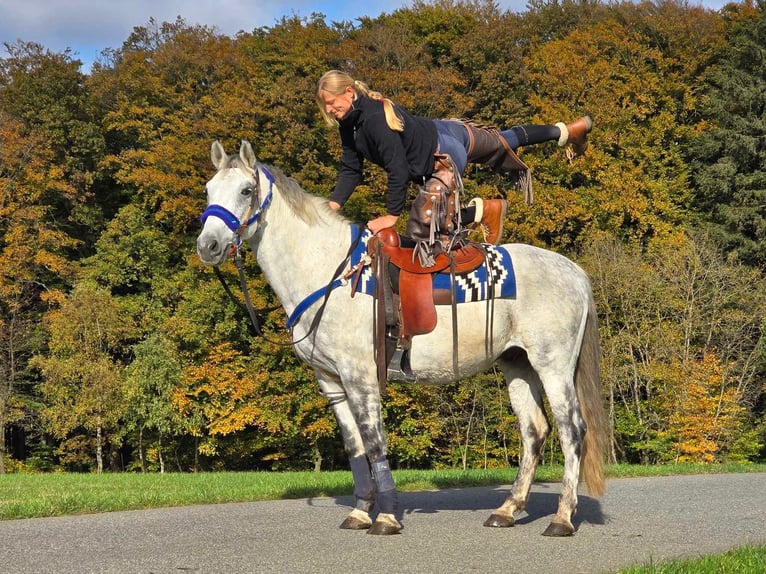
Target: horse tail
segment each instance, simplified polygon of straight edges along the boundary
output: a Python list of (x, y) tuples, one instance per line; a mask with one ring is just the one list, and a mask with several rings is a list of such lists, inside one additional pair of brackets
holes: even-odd
[(603, 495), (607, 489), (604, 474), (604, 460), (607, 444), (607, 422), (601, 390), (600, 373), (600, 350), (597, 313), (592, 293), (589, 298), (586, 324), (575, 374), (575, 386), (583, 418), (587, 428), (585, 435), (581, 463), (582, 480), (586, 483), (589, 494), (596, 497)]

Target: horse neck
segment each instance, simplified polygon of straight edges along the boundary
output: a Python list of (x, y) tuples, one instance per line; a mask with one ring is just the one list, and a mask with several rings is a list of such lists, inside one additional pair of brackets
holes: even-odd
[(270, 206), (255, 247), (256, 259), (270, 285), (288, 313), (309, 294), (330, 282), (333, 274), (346, 255), (350, 245), (351, 232), (349, 223), (338, 220), (323, 221), (312, 225), (295, 215), (276, 194), (274, 200)]

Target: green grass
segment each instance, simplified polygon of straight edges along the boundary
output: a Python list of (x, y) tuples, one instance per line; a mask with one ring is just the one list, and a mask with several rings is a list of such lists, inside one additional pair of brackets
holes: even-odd
[(733, 550), (719, 556), (709, 556), (692, 560), (686, 560), (670, 561), (628, 568), (620, 571), (620, 574), (763, 574), (766, 570), (766, 545), (756, 546), (747, 546)]

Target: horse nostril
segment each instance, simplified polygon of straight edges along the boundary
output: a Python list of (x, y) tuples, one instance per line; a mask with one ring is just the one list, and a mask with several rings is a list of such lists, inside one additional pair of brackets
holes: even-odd
[(197, 241), (198, 251), (203, 260), (210, 260), (219, 258), (223, 250), (223, 246), (219, 242), (214, 236), (200, 236)]

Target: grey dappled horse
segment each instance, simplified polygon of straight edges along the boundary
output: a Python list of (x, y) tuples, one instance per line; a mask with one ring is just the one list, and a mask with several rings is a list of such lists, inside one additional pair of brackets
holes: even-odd
[[(397, 519), (397, 493), (387, 460), (387, 444), (381, 413), (381, 399), (373, 346), (373, 299), (368, 294), (352, 297), (348, 286), (331, 290), (315, 331), (305, 338), (322, 301), (311, 294), (323, 293), (352, 246), (351, 222), (329, 208), (328, 200), (305, 193), (297, 182), (274, 168), (259, 165), (249, 142), (243, 141), (238, 155), (227, 156), (220, 142), (213, 142), (210, 156), (217, 171), (206, 187), (208, 204), (196, 248), (204, 264), (220, 266), (247, 240), (266, 278), (289, 316), (302, 313), (291, 329), (296, 354), (314, 369), (322, 395), (328, 400), (337, 419), (352, 470), (356, 505), (340, 527), (351, 529), (367, 529), (370, 534), (395, 534), (403, 528)], [(410, 361), (418, 383), (446, 383), (483, 372), (496, 363), (507, 381), (511, 404), (519, 419), (523, 448), (518, 474), (505, 502), (486, 519), (485, 526), (506, 527), (514, 525), (514, 513), (524, 510), (550, 424), (543, 406), (543, 391), (558, 428), (565, 464), (558, 510), (544, 534), (558, 537), (574, 533), (571, 517), (576, 509), (580, 470), (592, 496), (604, 493), (603, 458), (605, 442), (605, 418), (600, 390), (597, 318), (589, 280), (578, 266), (561, 255), (528, 245), (512, 244), (500, 246), (510, 254), (516, 274), (516, 297), (457, 305), (459, 373), (453, 371), (452, 306), (437, 306), (437, 325), (433, 332), (413, 338)], [(374, 525), (369, 514), (375, 504), (378, 512)], [(489, 325), (491, 344), (487, 344)]]

